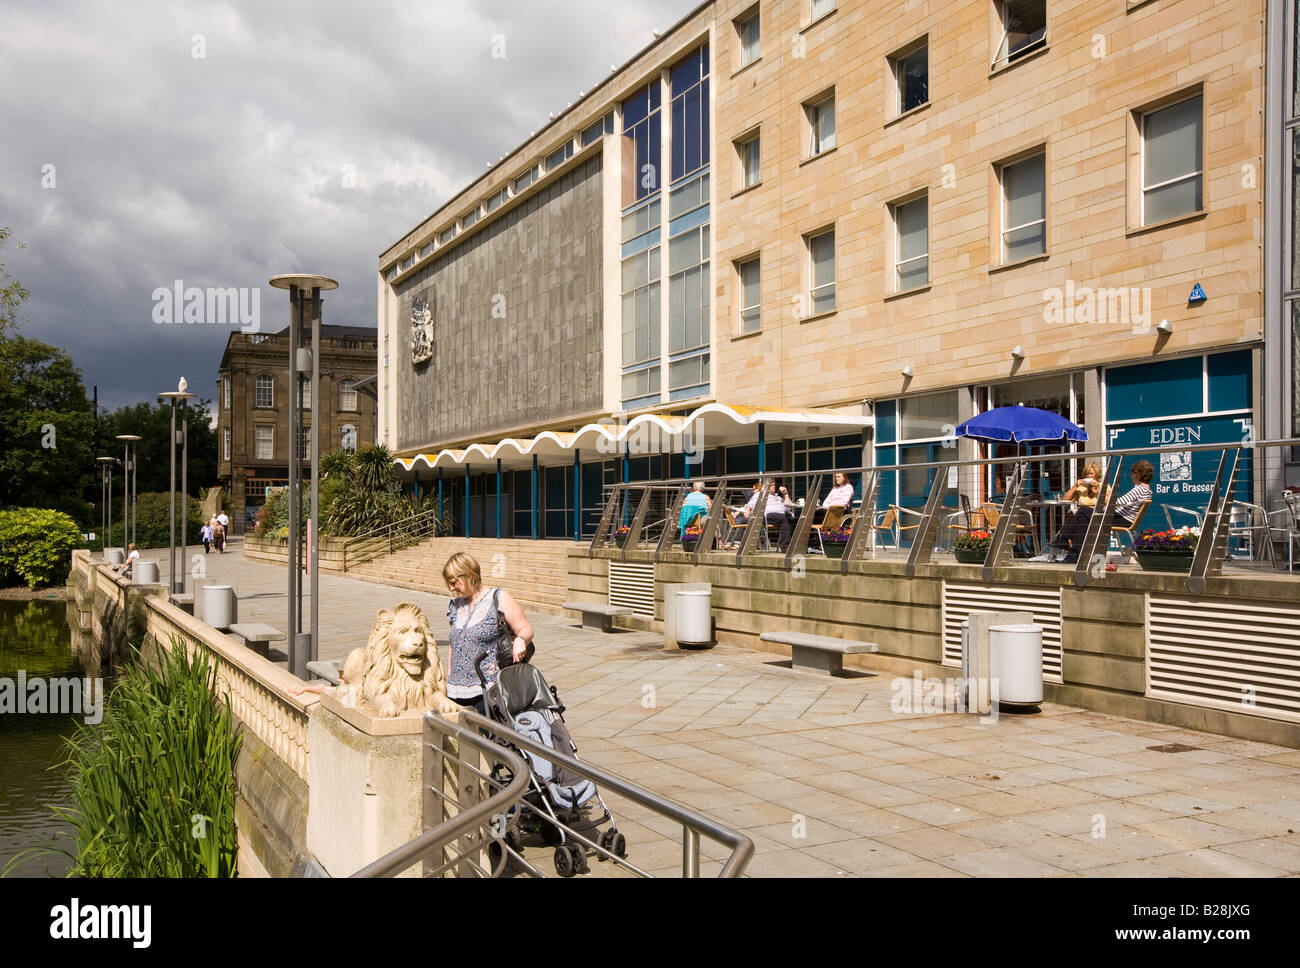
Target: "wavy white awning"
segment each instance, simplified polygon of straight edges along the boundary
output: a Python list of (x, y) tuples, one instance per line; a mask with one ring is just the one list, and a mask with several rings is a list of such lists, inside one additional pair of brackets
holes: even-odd
[(449, 449), (394, 459), (403, 470), (463, 468), (467, 464), (489, 463), (494, 470), (497, 458), (502, 460), (503, 468), (518, 469), (531, 466), (533, 455), (544, 465), (570, 462), (576, 449), (585, 460), (597, 455), (613, 460), (629, 449), (635, 457), (757, 443), (757, 424), (764, 424), (767, 439), (774, 440), (792, 436), (825, 436), (855, 432), (874, 426), (873, 417), (812, 409), (796, 410), (750, 407), (710, 402), (686, 416), (642, 414), (623, 424), (615, 419), (585, 425), (575, 432), (545, 431), (532, 438), (505, 438), (495, 442), (475, 442), (462, 449)]

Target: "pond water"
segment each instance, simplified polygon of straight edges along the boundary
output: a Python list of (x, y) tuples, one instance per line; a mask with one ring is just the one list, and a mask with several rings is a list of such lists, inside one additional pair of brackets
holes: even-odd
[[(16, 695), (20, 672), (27, 681), (82, 676), (82, 665), (72, 653), (63, 601), (38, 600), (17, 602), (0, 600), (0, 690), (9, 694), (0, 696), (0, 872), (17, 856), (32, 848), (50, 847), (52, 842), (70, 849), (71, 842), (63, 833), (71, 829), (50, 810), (52, 805), (69, 806), (70, 792), (65, 773), (57, 768), (64, 758), (64, 737), (70, 736), (85, 716), (16, 710)], [(30, 855), (10, 870), (8, 876), (64, 876), (71, 860), (63, 854)]]

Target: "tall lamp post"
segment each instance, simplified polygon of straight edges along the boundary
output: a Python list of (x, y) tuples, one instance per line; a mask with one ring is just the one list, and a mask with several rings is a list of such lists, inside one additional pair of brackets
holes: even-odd
[[(308, 678), (307, 663), (315, 659), (318, 646), (319, 612), (319, 432), (320, 384), (319, 361), (322, 292), (336, 289), (339, 283), (328, 277), (312, 274), (279, 274), (268, 279), (271, 286), (289, 291), (291, 315), (289, 330), (290, 417), (288, 479), (289, 521), (288, 627), (289, 671), (300, 678)], [(301, 437), (305, 426), (312, 428), (309, 452), (311, 489), (311, 512), (309, 523), (310, 618), (307, 633), (301, 629), (302, 559), (300, 528)], [(306, 425), (301, 404), (301, 383), (306, 374), (310, 379), (312, 420)], [(310, 340), (304, 348), (304, 336)]]
[[(130, 501), (130, 542), (135, 543), (138, 521), (138, 513), (137, 500), (138, 496), (137, 461), (138, 448), (136, 444), (142, 438), (138, 435), (124, 434), (115, 437), (124, 443), (124, 490)], [(127, 541), (126, 504), (124, 499), (124, 545)]]
[[(169, 581), (171, 594), (183, 594), (185, 586), (184, 567), (185, 543), (185, 494), (187, 487), (187, 440), (184, 404), (196, 396), (187, 392), (187, 381), (181, 376), (177, 390), (159, 393), (158, 397), (169, 400), (171, 407), (171, 433), (169, 439), (169, 459), (170, 463), (169, 480), (170, 502), (169, 527)], [(176, 521), (175, 468), (177, 443), (182, 445), (182, 568), (179, 576), (176, 565), (175, 528)], [(182, 428), (178, 435), (176, 427), (176, 405), (179, 400), (182, 406)]]
[(111, 465), (116, 461), (115, 457), (97, 457), (103, 472), (103, 487), (106, 493), (102, 513), (102, 517), (104, 521), (104, 535), (101, 544), (101, 551), (105, 561), (108, 560), (107, 552), (111, 538), (111, 487), (112, 483), (111, 474)]

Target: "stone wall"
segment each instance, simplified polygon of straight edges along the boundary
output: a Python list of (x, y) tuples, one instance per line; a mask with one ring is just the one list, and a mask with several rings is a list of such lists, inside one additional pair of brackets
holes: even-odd
[[(551, 422), (598, 411), (602, 404), (602, 244), (601, 157), (595, 156), (398, 285), (397, 345), (390, 347), (401, 405), (396, 430), (396, 451), (476, 436), (487, 436), (525, 425)], [(433, 360), (414, 367), (407, 337), (413, 300), (426, 295), (434, 326)]]

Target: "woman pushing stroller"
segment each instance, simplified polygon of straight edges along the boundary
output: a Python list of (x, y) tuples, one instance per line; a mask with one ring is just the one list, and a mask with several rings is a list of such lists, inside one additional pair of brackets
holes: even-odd
[(517, 600), (504, 588), (483, 586), (479, 563), (468, 554), (457, 552), (448, 559), (443, 570), (443, 576), (453, 597), (447, 610), (451, 641), (447, 677), (447, 694), (449, 699), (464, 707), (473, 707), (481, 716), (486, 714), (482, 685), (475, 667), (475, 659), (485, 651), (490, 654), (484, 670), (489, 686), (496, 681), (499, 671), (496, 659), (496, 648), (499, 638), (497, 608), (514, 634), (512, 656), (516, 663), (523, 660), (535, 635)]

